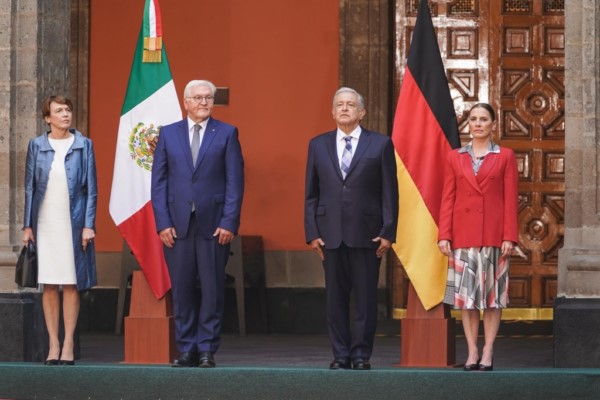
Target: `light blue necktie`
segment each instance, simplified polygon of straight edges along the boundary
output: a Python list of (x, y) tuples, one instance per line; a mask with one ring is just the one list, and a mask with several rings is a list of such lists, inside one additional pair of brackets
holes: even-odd
[(352, 159), (352, 146), (351, 141), (352, 137), (351, 136), (347, 136), (343, 138), (346, 142), (342, 155), (341, 166), (341, 170), (344, 180), (349, 170)]

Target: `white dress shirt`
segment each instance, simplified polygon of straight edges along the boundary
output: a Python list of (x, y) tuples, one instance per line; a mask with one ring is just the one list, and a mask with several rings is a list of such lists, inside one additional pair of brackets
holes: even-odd
[(352, 148), (352, 156), (354, 156), (357, 146), (360, 135), (362, 131), (360, 124), (348, 135), (339, 129), (337, 129), (336, 142), (338, 161), (341, 170), (341, 165), (343, 152), (346, 145), (345, 137), (348, 136), (352, 137), (351, 141)]
[[(187, 116), (188, 125), (188, 129), (190, 148), (193, 139), (194, 127), (196, 123), (188, 117)], [(199, 122), (200, 128), (201, 126), (199, 133), (200, 144), (201, 146), (203, 138), (208, 122), (209, 118), (208, 118), (200, 123)]]

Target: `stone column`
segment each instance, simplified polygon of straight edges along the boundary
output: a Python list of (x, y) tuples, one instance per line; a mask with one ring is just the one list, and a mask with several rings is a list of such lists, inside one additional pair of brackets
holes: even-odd
[(39, 296), (35, 290), (18, 290), (14, 282), (14, 269), (21, 244), (21, 230), (23, 217), (24, 173), (26, 153), (29, 140), (44, 131), (46, 127), (40, 115), (40, 104), (45, 97), (54, 94), (68, 94), (70, 89), (69, 63), (71, 14), (71, 0), (5, 0), (0, 2), (0, 306), (0, 331), (10, 333), (0, 350), (0, 359), (32, 361), (41, 359), (43, 351), (39, 347), (42, 342), (39, 338), (43, 333), (40, 326), (41, 318), (39, 303)]
[(69, 72), (70, 33), (71, 15), (70, 1), (60, 0), (14, 0), (0, 2), (0, 291), (16, 289), (13, 281), (16, 253), (21, 247), (21, 231), (23, 215), (24, 173), (26, 151), (29, 140), (43, 131), (46, 127), (40, 115), (40, 105), (44, 97), (54, 93), (68, 94), (70, 89)]
[[(340, 30), (340, 44), (339, 85), (350, 87), (358, 91), (365, 99), (366, 116), (361, 123), (367, 129), (391, 135), (391, 129), (394, 112), (392, 108), (396, 100), (392, 101), (393, 89), (391, 82), (391, 66), (390, 59), (391, 55), (390, 32), (393, 15), (392, 8), (393, 0), (339, 0)], [(390, 269), (389, 257), (386, 257), (381, 267), (379, 284), (380, 288), (388, 286), (388, 276), (391, 276)], [(390, 313), (386, 311), (384, 316), (389, 317)]]
[(565, 183), (565, 222), (564, 247), (559, 253), (558, 290), (554, 313), (555, 353), (555, 367), (597, 367), (600, 363), (600, 349), (598, 345), (598, 333), (600, 329), (600, 153), (599, 149), (600, 131), (600, 35), (600, 5), (594, 0), (573, 0), (565, 7), (566, 47), (565, 77), (566, 85), (566, 128), (565, 157), (566, 168)]
[(340, 0), (340, 86), (352, 87), (365, 97), (367, 113), (363, 123), (366, 128), (386, 134), (390, 134), (390, 123), (393, 117), (390, 100), (392, 95), (392, 88), (390, 74), (390, 21), (393, 15), (390, 4), (393, 0)]

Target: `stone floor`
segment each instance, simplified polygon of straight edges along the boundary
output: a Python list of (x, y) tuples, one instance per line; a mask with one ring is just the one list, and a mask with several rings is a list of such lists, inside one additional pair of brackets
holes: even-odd
[[(239, 367), (326, 367), (332, 359), (327, 335), (279, 335), (253, 334), (242, 337), (225, 333), (222, 339), (222, 345), (216, 356), (218, 366)], [(553, 338), (549, 335), (507, 335), (498, 337), (495, 348), (494, 364), (496, 368), (553, 368)], [(81, 357), (78, 363), (83, 364), (109, 363), (120, 363), (124, 360), (123, 351), (123, 336), (93, 333), (81, 333)], [(400, 363), (400, 336), (380, 333), (376, 338), (374, 352), (371, 361), (374, 368), (391, 368)], [(464, 337), (456, 336), (456, 358), (457, 364), (463, 363), (466, 356), (466, 348)]]

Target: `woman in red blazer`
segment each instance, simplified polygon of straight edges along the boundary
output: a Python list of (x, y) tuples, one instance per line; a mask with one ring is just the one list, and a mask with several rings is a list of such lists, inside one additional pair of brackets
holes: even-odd
[[(462, 310), (461, 316), (468, 347), (468, 357), (463, 370), (469, 371), (478, 370), (493, 371), (493, 347), (501, 319), (501, 313), (508, 303), (509, 257), (518, 239), (517, 219), (518, 207), (518, 174), (514, 153), (511, 149), (500, 147), (492, 141), (492, 133), (496, 126), (495, 113), (490, 104), (478, 103), (472, 107), (469, 113), (469, 130), (473, 140), (463, 147), (448, 153), (440, 213), (438, 246), (441, 252), (449, 257), (448, 281), (444, 302)], [(484, 310), (483, 315), (485, 343), (480, 357), (477, 345), (480, 310)]]

